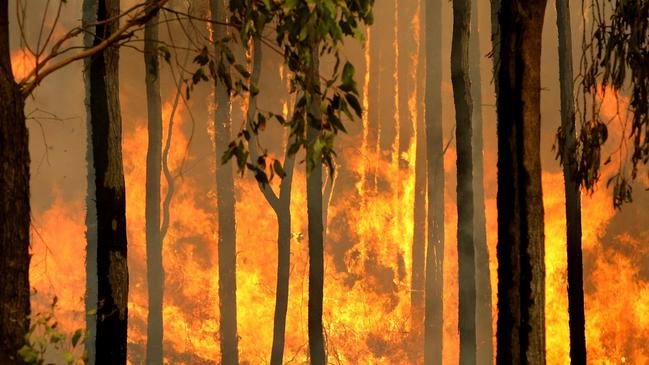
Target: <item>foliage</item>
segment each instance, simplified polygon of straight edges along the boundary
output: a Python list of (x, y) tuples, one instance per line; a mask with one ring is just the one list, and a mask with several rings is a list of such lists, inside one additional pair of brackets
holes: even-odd
[(26, 364), (41, 365), (55, 365), (57, 363), (47, 359), (58, 358), (68, 365), (84, 364), (86, 361), (85, 355), (79, 356), (74, 354), (83, 353), (85, 337), (82, 329), (77, 329), (70, 337), (59, 330), (59, 324), (56, 319), (55, 314), (58, 299), (55, 295), (47, 312), (37, 314), (30, 316), (31, 324), (28, 332), (25, 337), (26, 344), (17, 352)]
[[(599, 107), (602, 92), (623, 92), (630, 91), (629, 111), (632, 115), (630, 132), (623, 137), (632, 142), (630, 176), (626, 171), (622, 162), (617, 172), (607, 181), (607, 185), (614, 185), (614, 204), (617, 209), (624, 203), (631, 201), (632, 190), (630, 181), (636, 179), (640, 164), (649, 166), (649, 66), (649, 2), (645, 0), (591, 0), (592, 24), (590, 28), (584, 24), (583, 49), (581, 71), (582, 98), (579, 103), (581, 115), (581, 128), (577, 150), (572, 152), (573, 169), (578, 182), (588, 190), (592, 190), (600, 177), (601, 149), (608, 137), (607, 122), (601, 115)], [(558, 134), (561, 145), (563, 131)], [(605, 165), (610, 162), (610, 157), (603, 161)]]
[[(194, 61), (201, 67), (207, 67), (212, 78), (225, 84), (232, 96), (245, 94), (254, 95), (259, 93), (259, 85), (253, 84), (247, 65), (237, 63), (230, 46), (234, 44), (249, 45), (254, 38), (263, 39), (263, 44), (271, 50), (281, 53), (292, 74), (290, 92), (297, 95), (295, 108), (288, 121), (278, 112), (260, 110), (248, 128), (243, 122), (240, 130), (222, 157), (223, 164), (234, 157), (241, 174), (246, 169), (252, 170), (259, 182), (266, 183), (275, 175), (283, 177), (284, 172), (280, 162), (276, 160), (268, 161), (267, 151), (262, 151), (257, 161), (251, 161), (248, 146), (252, 133), (257, 134), (264, 129), (267, 122), (273, 119), (290, 130), (289, 154), (294, 155), (302, 148), (307, 148), (306, 132), (308, 124), (319, 131), (317, 140), (313, 143), (313, 152), (307, 156), (307, 169), (309, 173), (316, 163), (324, 163), (333, 175), (335, 153), (333, 145), (335, 135), (341, 132), (345, 133), (344, 119), (353, 120), (362, 115), (362, 110), (352, 64), (344, 60), (339, 51), (339, 47), (347, 36), (363, 41), (362, 24), (372, 24), (372, 10), (373, 0), (274, 0), (230, 0), (229, 7), (231, 12), (230, 25), (237, 30), (232, 36), (216, 41), (220, 53), (215, 60), (210, 59), (206, 48)], [(326, 77), (320, 75), (315, 82), (309, 82), (314, 63), (313, 54), (314, 48), (319, 56), (332, 56), (334, 63), (332, 74)], [(323, 118), (318, 118), (307, 110), (313, 100), (319, 103)], [(192, 79), (193, 85), (207, 78), (208, 73), (199, 69)], [(265, 30), (271, 28), (274, 32), (272, 40), (263, 36)], [(270, 178), (265, 171), (270, 170)]]

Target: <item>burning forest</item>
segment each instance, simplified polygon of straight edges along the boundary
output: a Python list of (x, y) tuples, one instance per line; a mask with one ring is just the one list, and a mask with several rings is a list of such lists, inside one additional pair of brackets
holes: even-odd
[(567, 1), (376, 0), (335, 1), (111, 0), (25, 1), (0, 1), (0, 240), (0, 364), (221, 364), (225, 365), (290, 364), (649, 364), (649, 138), (647, 72), (649, 2), (589, 0), (571, 11)]

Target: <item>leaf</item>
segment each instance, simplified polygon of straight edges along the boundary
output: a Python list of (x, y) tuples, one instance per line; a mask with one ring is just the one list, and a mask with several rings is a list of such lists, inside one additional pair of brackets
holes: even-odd
[(360, 117), (362, 116), (362, 108), (357, 98), (352, 94), (349, 93), (344, 96), (346, 100), (352, 108), (357, 116)]
[(235, 67), (240, 74), (245, 78), (249, 78), (250, 76), (250, 74), (246, 67), (240, 64), (235, 64)]
[(286, 174), (279, 160), (274, 160), (273, 164), (273, 168), (279, 177), (283, 178), (287, 175)]
[(77, 346), (82, 335), (82, 331), (81, 329), (77, 329), (74, 333), (71, 339), (72, 346), (75, 347)]
[(209, 61), (208, 51), (206, 46), (204, 46), (199, 54), (195, 57), (193, 61), (198, 64), (202, 66), (206, 65)]

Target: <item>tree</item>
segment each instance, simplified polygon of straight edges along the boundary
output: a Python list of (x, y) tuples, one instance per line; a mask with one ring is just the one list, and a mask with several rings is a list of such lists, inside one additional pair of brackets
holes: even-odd
[(163, 235), (161, 231), (160, 188), (162, 157), (162, 109), (160, 93), (159, 55), (158, 44), (159, 33), (158, 28), (159, 15), (155, 14), (145, 25), (144, 53), (146, 89), (147, 93), (148, 133), (148, 142), (146, 172), (146, 200), (145, 204), (146, 228), (148, 305), (147, 330), (146, 361), (149, 365), (163, 364), (163, 311), (164, 275), (162, 252)]
[(492, 343), (493, 335), (492, 322), (491, 285), (489, 263), (489, 254), (486, 237), (485, 201), (483, 181), (483, 131), (481, 81), (481, 68), (480, 35), (478, 29), (478, 2), (473, 0), (471, 12), (471, 30), (472, 36), (470, 40), (469, 59), (471, 71), (473, 108), (473, 167), (474, 179), (473, 183), (474, 199), (474, 230), (476, 293), (476, 330), (477, 364), (493, 364), (493, 347)]
[(426, 33), (426, 66), (425, 109), (428, 184), (427, 189), (428, 204), (427, 211), (427, 220), (428, 230), (425, 269), (425, 304), (424, 327), (424, 365), (442, 365), (443, 335), (443, 277), (444, 243), (444, 163), (441, 84), (442, 64), (440, 51), (442, 42), (441, 11), (441, 0), (427, 0), (425, 7), (426, 17), (425, 21)]
[[(97, 258), (96, 347), (95, 364), (126, 364), (128, 280), (125, 189), (121, 145), (121, 119), (119, 101), (118, 62), (118, 47), (108, 47), (89, 58), (86, 64), (88, 123), (90, 138), (87, 148), (91, 149), (92, 167), (88, 173), (93, 175), (92, 189), (96, 212), (96, 223), (97, 235), (96, 248)], [(84, 21), (86, 25), (97, 23), (93, 37), (86, 38), (86, 47), (96, 46), (118, 29), (118, 24), (104, 22), (120, 14), (119, 1), (111, 0), (84, 0)]]
[[(287, 140), (283, 168), (277, 168), (283, 176), (279, 188), (279, 194), (275, 193), (269, 184), (259, 183), (260, 190), (276, 215), (278, 226), (278, 236), (277, 240), (278, 254), (275, 310), (273, 328), (273, 339), (270, 365), (282, 365), (285, 340), (285, 332), (289, 290), (290, 258), (291, 228), (291, 215), (290, 208), (293, 174), (294, 170), (295, 156), (288, 153), (291, 142)], [(259, 80), (261, 75), (262, 57), (262, 42), (260, 36), (255, 36), (253, 44), (252, 71), (249, 88), (259, 88)], [(247, 120), (248, 128), (254, 129), (254, 121), (257, 111), (257, 94), (250, 93)], [(261, 156), (257, 149), (258, 140), (257, 135), (253, 135), (253, 142), (249, 144), (250, 153), (253, 160), (257, 160), (261, 157), (265, 159), (267, 156)]]
[(3, 282), (0, 286), (0, 364), (21, 364), (23, 360), (18, 358), (18, 350), (26, 343), (24, 338), (29, 327), (30, 299), (29, 273), (30, 195), (29, 187), (30, 173), (29, 167), (30, 161), (28, 145), (28, 133), (24, 111), (24, 97), (19, 86), (14, 79), (11, 63), (11, 53), (9, 39), (9, 16), (8, 1), (1, 1), (0, 6), (0, 249), (2, 253), (0, 260), (0, 276)]
[[(613, 203), (615, 208), (620, 208), (623, 204), (632, 200), (632, 182), (637, 178), (640, 165), (649, 166), (649, 75), (649, 70), (645, 66), (649, 61), (649, 2), (642, 0), (625, 1), (615, 0), (604, 1), (594, 0), (590, 3), (593, 10), (592, 22), (590, 27), (583, 25), (584, 37), (582, 48), (580, 104), (581, 126), (575, 151), (567, 162), (573, 171), (573, 175), (582, 187), (592, 192), (600, 178), (601, 148), (608, 138), (607, 124), (610, 122), (599, 115), (600, 96), (603, 91), (616, 94), (621, 91), (630, 92), (630, 99), (626, 109), (630, 116), (630, 128), (626, 123), (622, 128), (630, 130), (627, 139), (632, 142), (630, 149), (626, 145), (626, 140), (620, 141), (620, 148), (616, 151), (620, 157), (618, 170), (607, 181), (607, 186), (613, 184)], [(563, 145), (564, 133), (558, 133), (559, 145)], [(607, 164), (612, 160), (610, 155), (603, 164)], [(632, 168), (627, 168), (629, 156)], [(560, 158), (564, 155), (559, 153)]]
[[(224, 154), (231, 139), (231, 129), (230, 98), (229, 91), (224, 83), (215, 81), (215, 92), (214, 96), (215, 108), (214, 116), (215, 134), (215, 146), (217, 159), (216, 170), (217, 203), (218, 213), (218, 252), (220, 327), (221, 362), (224, 365), (235, 365), (239, 363), (238, 350), (236, 291), (236, 231), (235, 208), (233, 173), (231, 164), (221, 164), (220, 156)], [(217, 43), (227, 36), (227, 26), (218, 24), (227, 21), (227, 7), (224, 0), (210, 0), (210, 5), (212, 25), (212, 38)], [(221, 48), (215, 47), (217, 54)]]
[[(585, 326), (582, 258), (581, 237), (581, 202), (579, 186), (573, 175), (569, 164), (563, 164), (563, 170), (566, 207), (568, 294), (570, 338), (570, 355), (572, 364), (587, 364), (586, 357)], [(569, 2), (565, 0), (556, 0), (559, 50), (561, 108), (561, 128), (564, 134), (563, 144), (560, 148), (566, 161), (574, 153), (576, 146), (575, 118), (573, 92), (572, 36), (571, 30)]]
[(460, 363), (465, 364), (476, 364), (476, 329), (475, 325), (476, 307), (474, 224), (474, 214), (472, 144), (472, 110), (471, 87), (469, 65), (469, 46), (471, 15), (471, 5), (470, 0), (453, 0), (453, 31), (451, 55), (451, 71), (456, 119), (457, 167), (458, 245), (459, 273), (459, 321), (460, 343)]
[(545, 364), (544, 303), (545, 299), (544, 228), (540, 154), (540, 65), (543, 21), (546, 0), (523, 1), (519, 0), (501, 0), (498, 13), (499, 41), (497, 74), (498, 154), (498, 193), (497, 197), (498, 219), (498, 303), (497, 364)]
[[(106, 37), (97, 42), (93, 42), (88, 22), (67, 32), (54, 42), (54, 31), (59, 15), (50, 28), (49, 35), (43, 34), (45, 40), (36, 48), (26, 48), (36, 61), (35, 67), (17, 84), (12, 72), (9, 41), (9, 24), (8, 1), (0, 2), (0, 94), (1, 98), (0, 125), (0, 175), (3, 181), (0, 202), (0, 246), (4, 253), (0, 262), (0, 274), (9, 284), (3, 285), (0, 294), (0, 364), (22, 363), (22, 359), (15, 357), (22, 345), (29, 326), (30, 305), (29, 300), (29, 240), (30, 218), (29, 185), (29, 157), (27, 127), (24, 111), (24, 101), (46, 77), (75, 61), (94, 56), (118, 42), (126, 42), (137, 28), (144, 24), (166, 0), (160, 0), (133, 6), (120, 14), (129, 19), (117, 28), (115, 18), (102, 24), (102, 28), (115, 28)], [(97, 212), (95, 206), (89, 206), (87, 213), (89, 246), (88, 259), (88, 269), (96, 268), (87, 275), (90, 284), (96, 272), (97, 261), (93, 255), (97, 245), (93, 241), (97, 236), (98, 231), (93, 219)], [(78, 51), (66, 44), (81, 33), (86, 34), (86, 47)], [(93, 9), (98, 10), (96, 5), (89, 1), (84, 4), (84, 21), (93, 18)], [(88, 318), (89, 337), (87, 343), (92, 347), (93, 342), (94, 318)], [(92, 291), (92, 284), (86, 303), (94, 302), (91, 308), (94, 312), (97, 303)], [(113, 282), (119, 282), (121, 273), (114, 271)], [(89, 179), (89, 191), (93, 193), (94, 179)], [(60, 14), (64, 2), (60, 2), (56, 13)], [(121, 297), (126, 298), (126, 292), (116, 292)], [(118, 172), (118, 166), (112, 166), (111, 172)], [(89, 161), (90, 171), (94, 161)], [(91, 364), (93, 352), (89, 351)], [(88, 149), (88, 157), (94, 154)], [(110, 176), (118, 179), (117, 173)], [(115, 256), (112, 261), (120, 261)], [(86, 78), (87, 85), (91, 78)]]

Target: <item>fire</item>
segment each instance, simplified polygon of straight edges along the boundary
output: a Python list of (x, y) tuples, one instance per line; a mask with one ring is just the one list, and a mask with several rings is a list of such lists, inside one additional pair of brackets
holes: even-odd
[(25, 49), (20, 50), (16, 51), (11, 54), (11, 63), (14, 76), (15, 80), (18, 82), (23, 79), (35, 68), (36, 64), (35, 58), (30, 52)]
[[(411, 328), (410, 289), (415, 149), (417, 127), (404, 156), (399, 156), (398, 126), (394, 144), (388, 154), (378, 153), (369, 145), (364, 131), (362, 153), (349, 149), (359, 136), (341, 136), (338, 143), (346, 184), (337, 185), (329, 210), (328, 231), (326, 244), (324, 319), (328, 351), (331, 361), (338, 364), (412, 364), (408, 350)], [(214, 179), (215, 154), (192, 149), (190, 121), (182, 104), (176, 114), (169, 165), (177, 176), (170, 213), (171, 223), (164, 241), (165, 292), (164, 319), (166, 361), (176, 364), (190, 364), (219, 359), (219, 333), (216, 206)], [(649, 341), (649, 284), (645, 270), (634, 256), (648, 257), (648, 231), (609, 236), (609, 226), (618, 213), (613, 210), (609, 191), (601, 184), (593, 195), (583, 196), (583, 244), (585, 261), (586, 327), (588, 354), (592, 364), (649, 363), (649, 353), (644, 345)], [(252, 178), (236, 179), (238, 260), (237, 264), (239, 348), (243, 365), (268, 363), (271, 348), (276, 272), (276, 219)], [(84, 326), (85, 256), (84, 196), (65, 197), (54, 187), (52, 203), (45, 209), (35, 209), (33, 223), (31, 280), (38, 293), (33, 299), (34, 309), (43, 308), (54, 294), (60, 298), (59, 320), (64, 331), (71, 331)], [(130, 282), (129, 305), (129, 363), (144, 363), (147, 309), (145, 207), (146, 120), (125, 118), (123, 150), (126, 179)], [(566, 282), (565, 220), (562, 173), (546, 171), (543, 176), (546, 246), (547, 363), (556, 364), (568, 363), (569, 345)], [(307, 329), (308, 269), (304, 164), (297, 164), (293, 187), (290, 291), (286, 332), (285, 359), (298, 363), (308, 363)], [(459, 342), (457, 324), (457, 266), (455, 186), (455, 151), (452, 144), (444, 156), (446, 176), (445, 206), (444, 329), (444, 363), (458, 364)], [(496, 270), (497, 218), (495, 197), (486, 198), (487, 233), (493, 294), (494, 328), (497, 316), (497, 274)], [(423, 111), (417, 104), (417, 89), (408, 98), (409, 121), (399, 120), (398, 78), (412, 75), (401, 75), (394, 69), (395, 123), (414, 123)], [(364, 192), (362, 180), (369, 165), (376, 172), (379, 189)], [(369, 44), (365, 50), (366, 72), (363, 105), (369, 107)], [(485, 184), (495, 184), (496, 168), (486, 163)], [(485, 160), (495, 161), (495, 149), (488, 145)], [(19, 72), (19, 54), (11, 57), (17, 76)], [(400, 172), (397, 156), (408, 162), (408, 168)], [(171, 103), (164, 103), (164, 121), (169, 119)], [(291, 102), (281, 100), (281, 108), (287, 116)], [(204, 158), (209, 168), (192, 170)], [(603, 110), (611, 110), (604, 97)], [(168, 187), (163, 178), (162, 195)], [(451, 93), (448, 82), (443, 93)], [(415, 19), (412, 27), (420, 31)], [(395, 39), (396, 60), (399, 50)]]

